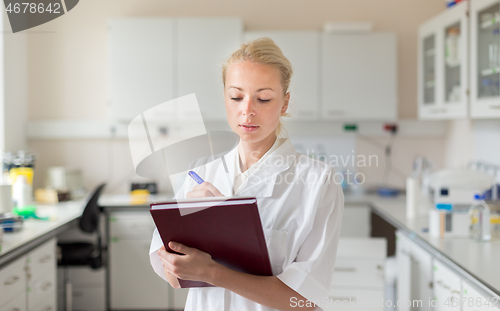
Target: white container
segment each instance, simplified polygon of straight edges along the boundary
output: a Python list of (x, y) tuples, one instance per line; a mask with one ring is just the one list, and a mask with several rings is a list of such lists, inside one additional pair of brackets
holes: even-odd
[(18, 175), (12, 189), (12, 194), (13, 200), (15, 203), (17, 207), (21, 208), (31, 203), (31, 192), (32, 186), (27, 183), (26, 176), (22, 175)]

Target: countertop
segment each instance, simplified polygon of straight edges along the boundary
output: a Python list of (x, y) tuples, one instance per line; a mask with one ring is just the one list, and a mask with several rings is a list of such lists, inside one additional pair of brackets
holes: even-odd
[(418, 244), (433, 254), (434, 256), (447, 264), (458, 274), (477, 285), (483, 285), (496, 295), (500, 295), (500, 240), (492, 240), (488, 242), (477, 242), (467, 238), (441, 238), (430, 236), (429, 232), (424, 232), (421, 230), (428, 227), (428, 215), (418, 215), (411, 219), (406, 219), (406, 196), (401, 196), (394, 198), (384, 198), (374, 195), (346, 195), (345, 200), (346, 204), (354, 204), (361, 203), (370, 205), (374, 212), (397, 228), (401, 230), (405, 233)]
[(23, 253), (28, 251), (61, 232), (71, 225), (71, 223), (79, 218), (83, 211), (84, 206), (82, 200), (53, 204), (43, 205), (37, 204), (37, 215), (41, 217), (49, 216), (50, 220), (45, 220), (29, 219), (24, 221), (23, 229), (17, 232), (8, 233), (4, 233), (3, 239), (0, 243), (0, 266), (14, 259)]

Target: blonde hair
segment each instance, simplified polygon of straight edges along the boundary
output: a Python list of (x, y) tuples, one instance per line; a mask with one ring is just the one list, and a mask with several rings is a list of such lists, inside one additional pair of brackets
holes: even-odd
[[(267, 37), (262, 37), (241, 45), (241, 47), (230, 56), (224, 63), (222, 69), (222, 76), (224, 88), (227, 71), (231, 64), (246, 61), (248, 60), (252, 62), (271, 66), (275, 68), (280, 72), (282, 89), (284, 97), (289, 91), (290, 82), (293, 71), (290, 61), (284, 56), (280, 48), (275, 44), (273, 40)], [(280, 120), (276, 129), (276, 134), (279, 138), (283, 131), (286, 137), (286, 131), (284, 128), (280, 117)], [(290, 113), (285, 113), (280, 116), (285, 117), (290, 116)]]

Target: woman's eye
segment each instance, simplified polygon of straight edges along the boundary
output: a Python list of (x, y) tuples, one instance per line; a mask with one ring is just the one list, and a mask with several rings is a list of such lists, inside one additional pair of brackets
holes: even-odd
[(231, 100), (235, 101), (239, 101), (243, 98), (231, 98)]
[(261, 102), (269, 102), (270, 100), (271, 99), (264, 100), (266, 99), (257, 99)]

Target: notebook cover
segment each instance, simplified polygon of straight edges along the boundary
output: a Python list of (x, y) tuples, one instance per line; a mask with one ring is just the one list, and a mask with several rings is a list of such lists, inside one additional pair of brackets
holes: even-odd
[[(182, 207), (188, 200), (180, 200), (182, 209), (194, 208), (197, 212), (181, 215), (177, 202), (173, 201), (160, 203), (152, 203), (150, 211), (167, 251), (176, 253), (167, 246), (169, 241), (179, 242), (187, 246), (199, 249), (210, 254), (215, 261), (227, 267), (237, 271), (264, 276), (272, 276), (272, 271), (257, 204), (256, 198), (233, 198), (223, 201), (209, 203), (216, 205), (203, 209), (192, 207)], [(214, 287), (210, 283), (178, 279), (182, 288), (197, 287)]]

